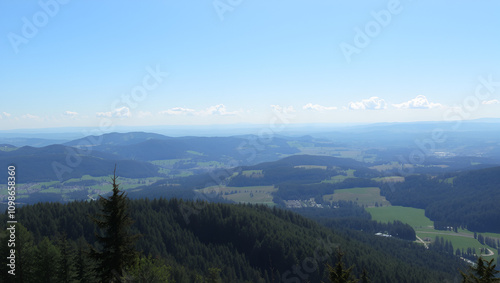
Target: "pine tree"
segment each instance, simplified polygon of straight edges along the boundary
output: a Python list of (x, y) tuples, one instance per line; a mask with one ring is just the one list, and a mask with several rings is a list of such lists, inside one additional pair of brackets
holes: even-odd
[(346, 270), (342, 261), (342, 257), (345, 255), (339, 249), (337, 252), (337, 263), (334, 268), (329, 265), (327, 265), (327, 266), (329, 270), (329, 278), (332, 283), (355, 283), (356, 281), (351, 274), (352, 270), (355, 266), (352, 266), (347, 269)]
[(220, 275), (221, 269), (217, 268), (209, 268), (208, 270), (208, 274), (206, 282), (211, 283), (217, 283), (221, 282)]
[(462, 281), (464, 283), (477, 283), (477, 282), (481, 283), (500, 282), (500, 278), (495, 278), (496, 274), (500, 273), (500, 271), (495, 270), (496, 265), (493, 264), (494, 258), (489, 261), (484, 260), (480, 257), (476, 265), (470, 268), (467, 274), (461, 271)]
[(369, 283), (370, 281), (368, 277), (366, 269), (363, 269), (360, 279), (360, 283)]
[(62, 234), (58, 242), (58, 246), (60, 253), (60, 255), (58, 267), (59, 267), (58, 272), (58, 282), (62, 282), (66, 283), (71, 282), (76, 282), (77, 274), (75, 264), (75, 254), (74, 250), (69, 243), (67, 239), (66, 234)]
[(112, 185), (113, 187), (112, 194), (108, 199), (100, 196), (99, 201), (101, 208), (101, 213), (92, 218), (100, 229), (101, 233), (96, 233), (97, 240), (101, 247), (101, 252), (92, 247), (91, 254), (98, 262), (96, 271), (103, 282), (109, 282), (115, 280), (119, 280), (123, 275), (124, 269), (133, 265), (137, 254), (134, 246), (138, 235), (131, 235), (130, 228), (133, 222), (128, 213), (128, 209), (127, 204), (128, 200), (124, 192), (119, 190), (119, 184), (117, 184), (116, 167), (112, 179)]
[(141, 257), (137, 259), (134, 265), (125, 272), (127, 273), (121, 280), (121, 282), (126, 283), (138, 282), (159, 283), (166, 283), (173, 282), (171, 272), (172, 268), (166, 265), (159, 259), (155, 259), (150, 256), (146, 257)]
[(77, 251), (75, 261), (76, 259), (76, 264), (77, 278), (82, 282), (86, 282), (90, 283), (99, 282), (96, 278), (95, 269), (95, 262), (89, 257), (88, 244), (84, 238), (80, 237), (77, 241)]
[(35, 282), (57, 282), (57, 272), (59, 267), (57, 263), (59, 263), (60, 259), (60, 252), (57, 247), (53, 245), (49, 238), (44, 237), (42, 241), (38, 244), (37, 249), (35, 253), (36, 267), (35, 277), (36, 276)]

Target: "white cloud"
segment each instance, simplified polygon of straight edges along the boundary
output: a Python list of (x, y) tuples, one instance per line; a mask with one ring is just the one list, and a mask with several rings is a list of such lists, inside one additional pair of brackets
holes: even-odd
[(32, 119), (36, 120), (40, 119), (40, 117), (33, 115), (29, 114), (26, 114), (21, 116), (23, 119)]
[(304, 105), (302, 108), (306, 110), (310, 109), (311, 110), (319, 111), (320, 112), (324, 111), (337, 110), (337, 107), (330, 107), (324, 106), (317, 104), (307, 103), (309, 104)]
[(423, 95), (418, 95), (417, 97), (409, 101), (398, 104), (392, 104), (393, 107), (400, 109), (425, 109), (440, 108), (444, 106), (442, 104), (429, 102), (427, 98)]
[(62, 114), (71, 118), (76, 118), (79, 114), (80, 113), (70, 111), (66, 111)]
[(7, 118), (8, 118), (12, 115), (11, 114), (6, 112), (2, 112), (3, 115)]
[(98, 117), (111, 117), (112, 115), (112, 113), (110, 112), (97, 112), (96, 115)]
[(164, 111), (160, 111), (159, 114), (176, 115), (186, 115), (191, 114), (191, 115), (196, 113), (197, 112), (193, 109), (179, 107), (175, 107)]
[(211, 106), (204, 110), (199, 112), (200, 115), (234, 115), (238, 114), (238, 111), (233, 111), (231, 112), (226, 110), (226, 108), (224, 104), (218, 104), (220, 105)]
[(495, 99), (487, 101), (482, 101), (482, 104), (486, 105), (490, 105), (499, 104), (500, 102), (499, 100)]
[(295, 110), (293, 106), (283, 107), (279, 105), (270, 105), (272, 109), (276, 112), (283, 113), (290, 113), (295, 112)]
[(152, 115), (152, 113), (148, 111), (139, 111), (137, 115), (138, 119), (139, 118), (151, 117)]
[(352, 110), (380, 110), (385, 109), (387, 108), (387, 104), (385, 100), (381, 98), (377, 97), (369, 97), (371, 98), (360, 100), (362, 101), (356, 102), (351, 102), (348, 104), (348, 108)]
[(130, 117), (131, 115), (130, 109), (129, 108), (124, 106), (125, 107), (118, 108), (112, 111), (108, 112), (100, 112), (96, 113), (97, 117), (106, 117), (121, 118)]
[(227, 110), (224, 104), (218, 104), (220, 105), (211, 106), (203, 110), (197, 111), (193, 109), (188, 108), (176, 107), (163, 111), (159, 112), (159, 114), (176, 115), (195, 115), (200, 116), (217, 115), (221, 115), (225, 116), (230, 115), (235, 115), (239, 113), (239, 111), (227, 111)]

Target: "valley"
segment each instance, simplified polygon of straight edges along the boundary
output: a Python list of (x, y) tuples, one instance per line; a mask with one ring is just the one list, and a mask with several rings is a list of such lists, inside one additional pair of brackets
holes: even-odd
[[(243, 258), (233, 259), (251, 267), (247, 276), (225, 273), (226, 278), (249, 278), (269, 282), (268, 266), (258, 263), (256, 251), (278, 250), (273, 256), (282, 272), (295, 261), (283, 256), (285, 247), (278, 242), (270, 243), (264, 231), (254, 234), (247, 244), (254, 248), (235, 245), (240, 233), (225, 226), (229, 210), (247, 215), (231, 220), (260, 230), (248, 221), (254, 213), (275, 213), (280, 219), (274, 225), (285, 225), (278, 235), (286, 234), (291, 224), (285, 221), (297, 221), (295, 225), (319, 225), (322, 234), (335, 233), (335, 245), (341, 244), (348, 252), (356, 253), (376, 242), (375, 254), (404, 252), (403, 245), (411, 244), (406, 252), (425, 257), (443, 258), (442, 263), (449, 263), (456, 269), (446, 274), (455, 274), (457, 267), (475, 261), (477, 257), (498, 260), (500, 241), (500, 216), (493, 203), (500, 201), (498, 186), (500, 173), (500, 156), (468, 156), (441, 153), (450, 152), (463, 145), (454, 144), (439, 148), (425, 158), (425, 162), (414, 163), (401, 161), (415, 150), (411, 145), (402, 146), (401, 140), (389, 141), (373, 132), (343, 133), (342, 139), (335, 135), (325, 133), (303, 136), (280, 136), (262, 143), (258, 136), (204, 137), (171, 137), (155, 134), (135, 132), (122, 134), (114, 133), (41, 147), (21, 146), (4, 146), (5, 150), (0, 151), (0, 162), (16, 164), (18, 169), (17, 204), (21, 211), (28, 211), (43, 203), (61, 204), (65, 207), (76, 206), (83, 210), (91, 209), (99, 196), (108, 197), (112, 190), (110, 174), (116, 164), (120, 189), (127, 193), (133, 207), (151, 207), (151, 213), (158, 213), (156, 201), (170, 207), (166, 217), (175, 222), (177, 237), (192, 232), (199, 246), (210, 250), (222, 237), (233, 244), (222, 247)], [(205, 272), (208, 266), (199, 266), (190, 255), (172, 251), (185, 245), (179, 241), (177, 246), (168, 247), (140, 244), (142, 250), (166, 257), (172, 253), (181, 258), (170, 262), (180, 281)], [(36, 230), (37, 224), (24, 218), (23, 222), (38, 240), (50, 234), (49, 230)], [(165, 232), (148, 230), (142, 223), (149, 222), (135, 213), (140, 220), (137, 229), (156, 237)], [(203, 229), (212, 229), (214, 225), (231, 236), (208, 237)], [(90, 225), (84, 217), (78, 227), (88, 242), (94, 238), (86, 230)], [(8, 195), (7, 185), (0, 184), (1, 204), (6, 207)], [(301, 247), (293, 253), (302, 254), (315, 248), (293, 239)], [(369, 270), (378, 277), (376, 260), (366, 255), (370, 259)], [(444, 278), (444, 266), (435, 267), (424, 265)], [(483, 147), (482, 143), (465, 140), (464, 144), (473, 148)], [(228, 261), (218, 258), (218, 265), (233, 270)], [(324, 269), (319, 269), (310, 274), (315, 278), (323, 278)], [(193, 266), (193, 273), (183, 273), (181, 266)], [(361, 264), (360, 258), (348, 257), (350, 263)], [(350, 237), (359, 241), (352, 245), (344, 241)], [(67, 160), (79, 160), (74, 167)], [(313, 233), (301, 226), (301, 233)], [(63, 214), (53, 214), (54, 219), (59, 219)], [(273, 245), (261, 250), (258, 245)], [(266, 223), (260, 215), (258, 224)], [(415, 261), (415, 257), (407, 257), (408, 262)], [(88, 142), (101, 140), (95, 145)], [(370, 143), (363, 139), (370, 136)], [(56, 211), (65, 208), (50, 208)], [(61, 225), (46, 224), (53, 227)]]

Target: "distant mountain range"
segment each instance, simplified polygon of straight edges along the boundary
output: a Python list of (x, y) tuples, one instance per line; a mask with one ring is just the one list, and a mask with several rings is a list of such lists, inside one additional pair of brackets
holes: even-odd
[[(264, 162), (275, 161), (287, 156), (299, 154), (324, 155), (355, 158), (359, 161), (369, 160), (374, 165), (393, 162), (401, 162), (401, 158), (408, 160), (415, 152), (424, 154), (426, 167), (419, 167), (415, 169), (420, 173), (439, 170), (443, 172), (468, 168), (472, 166), (487, 167), (500, 163), (500, 128), (500, 124), (489, 121), (464, 121), (465, 126), (456, 131), (446, 130), (453, 122), (402, 123), (398, 124), (374, 124), (369, 127), (363, 126), (328, 131), (324, 128), (321, 134), (313, 134), (299, 137), (279, 135), (272, 137), (260, 137), (256, 135), (243, 135), (224, 137), (172, 137), (154, 133), (137, 132), (123, 133), (112, 133), (96, 136), (90, 136), (60, 143), (46, 145), (50, 140), (31, 138), (0, 137), (0, 166), (17, 165), (23, 177), (23, 182), (38, 182), (78, 178), (84, 175), (101, 176), (109, 175), (115, 163), (119, 165), (122, 176), (132, 178), (160, 176), (160, 171), (174, 168), (201, 168), (214, 161), (217, 167), (229, 167), (253, 165)], [(443, 129), (443, 140), (432, 140), (432, 129)], [(168, 160), (178, 165), (168, 167), (161, 166), (161, 162)], [(34, 144), (38, 146), (19, 146), (23, 143)], [(5, 140), (15, 141), (13, 144), (1, 142)], [(439, 165), (438, 169), (428, 167), (432, 165)], [(0, 174), (0, 182), (7, 177)]]
[[(88, 154), (78, 154), (74, 148), (61, 145), (52, 145), (39, 148), (25, 146), (12, 151), (0, 151), (0, 165), (3, 169), (10, 165), (16, 165), (16, 171), (17, 179), (19, 183), (41, 182), (63, 180), (74, 178), (79, 178), (85, 175), (100, 176), (105, 176), (110, 175), (116, 163), (119, 163), (121, 175), (131, 178), (141, 178), (159, 175), (157, 167), (152, 164), (144, 162), (131, 160), (126, 160), (116, 155), (97, 151), (93, 151)], [(0, 175), (0, 182), (6, 183), (7, 174)]]
[[(500, 118), (485, 118), (481, 119), (456, 121), (431, 121), (388, 123), (321, 123), (299, 124), (285, 124), (279, 131), (273, 132), (276, 136), (290, 136), (295, 137), (309, 135), (316, 137), (334, 136), (338, 133), (371, 133), (375, 131), (381, 131), (395, 133), (403, 133), (424, 134), (429, 133), (436, 129), (455, 132), (471, 131), (495, 134), (500, 128)], [(214, 137), (226, 137), (251, 134), (257, 135), (263, 130), (269, 130), (270, 126), (266, 124), (236, 124), (234, 125), (212, 125), (208, 126), (184, 125), (127, 127), (117, 126), (113, 128), (113, 132), (123, 133), (138, 132), (146, 132), (173, 137), (193, 136)], [(87, 136), (91, 133), (95, 133), (97, 128), (93, 127), (71, 127), (67, 128), (28, 129), (10, 130), (0, 130), (0, 144), (11, 144), (18, 147), (25, 146), (41, 147), (53, 144), (63, 144)], [(110, 132), (100, 132), (105, 135)]]
[[(19, 148), (6, 144), (2, 145), (0, 152), (0, 166), (6, 167), (14, 163), (18, 168), (18, 173), (22, 182), (41, 182), (79, 178), (85, 175), (98, 176), (108, 176), (112, 171), (114, 164), (118, 164), (121, 177), (138, 178), (160, 176), (159, 167), (149, 162), (156, 160), (186, 159), (193, 163), (215, 161), (225, 164), (253, 164), (265, 161), (276, 160), (282, 156), (297, 153), (297, 149), (290, 146), (284, 139), (276, 138), (265, 144), (258, 140), (258, 136), (236, 137), (184, 137), (176, 138), (150, 133), (133, 132), (124, 134), (114, 133), (98, 136), (92, 136), (64, 143), (40, 147), (23, 146)], [(4, 182), (7, 176), (0, 176), (0, 182)]]

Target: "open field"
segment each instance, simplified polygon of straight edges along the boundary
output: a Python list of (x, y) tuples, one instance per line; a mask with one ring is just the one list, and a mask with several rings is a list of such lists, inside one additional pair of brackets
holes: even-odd
[[(169, 177), (184, 177), (189, 176), (194, 174), (194, 170), (199, 169), (206, 169), (221, 168), (225, 166), (225, 164), (221, 162), (215, 161), (195, 161), (191, 158), (186, 158), (184, 159), (173, 159), (159, 160), (149, 161), (153, 164), (159, 166), (159, 173)], [(189, 151), (190, 154), (197, 155), (204, 155), (194, 151)], [(188, 166), (186, 167), (186, 163)]]
[(295, 147), (300, 150), (300, 154), (332, 156), (346, 158), (351, 158), (360, 161), (366, 160), (367, 162), (374, 160), (374, 156), (370, 155), (366, 157), (361, 150), (354, 150), (350, 148), (342, 147), (332, 147), (331, 144), (325, 144), (325, 146), (320, 146), (317, 143), (316, 146), (312, 143), (304, 142), (292, 141), (287, 143), (291, 146)]
[(389, 176), (385, 177), (381, 177), (373, 178), (371, 179), (378, 182), (389, 183), (404, 182), (405, 180), (405, 178), (401, 176)]
[(251, 177), (252, 175), (255, 176), (262, 176), (262, 170), (245, 170), (241, 172), (242, 175), (247, 177)]
[(342, 174), (331, 177), (331, 179), (322, 181), (322, 183), (338, 183), (342, 182), (347, 179), (352, 178), (357, 178), (354, 176), (354, 172), (357, 171), (353, 169), (350, 169), (346, 170), (341, 170), (340, 173), (342, 173)]
[(197, 191), (201, 191), (207, 193), (220, 193), (224, 199), (230, 200), (241, 203), (263, 204), (270, 205), (274, 205), (273, 200), (273, 196), (270, 194), (278, 190), (273, 186), (260, 186), (238, 187), (221, 187), (215, 186), (213, 187), (208, 187)]
[(189, 158), (187, 159), (176, 159), (158, 160), (151, 161), (149, 162), (155, 165), (162, 166), (172, 166), (176, 163), (182, 161), (190, 161), (191, 159)]
[(358, 205), (364, 205), (369, 207), (377, 205), (390, 205), (390, 202), (380, 195), (380, 189), (377, 187), (364, 187), (360, 188), (355, 188), (347, 189), (335, 190), (334, 194), (323, 195), (323, 201), (335, 202), (340, 200), (345, 201), (350, 201), (357, 202)]
[[(483, 257), (486, 259), (496, 258), (497, 254), (497, 250), (479, 243), (474, 237), (474, 233), (467, 230), (458, 229), (458, 233), (451, 231), (434, 230), (433, 221), (426, 217), (424, 209), (419, 209), (407, 207), (395, 206), (389, 206), (387, 207), (377, 207), (365, 208), (372, 215), (372, 219), (381, 222), (391, 222), (395, 220), (398, 220), (411, 226), (415, 229), (417, 236), (423, 239), (430, 238), (432, 242), (438, 236), (450, 241), (453, 245), (454, 251), (458, 248), (460, 249), (475, 248), (478, 253), (480, 248), (488, 248), (496, 254), (493, 256)], [(496, 238), (500, 238), (500, 234), (488, 233), (479, 233), (485, 236)]]
[[(112, 188), (110, 176), (96, 177), (86, 175), (81, 178), (75, 178), (67, 180), (63, 182), (56, 181), (24, 184), (17, 184), (16, 198), (29, 197), (27, 196), (33, 193), (52, 193), (61, 194), (64, 200), (69, 201), (74, 200), (66, 194), (78, 191), (84, 191), (92, 198), (96, 198), (100, 195), (110, 192)], [(127, 190), (146, 185), (149, 185), (163, 178), (155, 177), (135, 179), (119, 177), (117, 180), (121, 190)], [(7, 196), (7, 188), (2, 188), (0, 191), (0, 200), (5, 200)]]
[[(393, 162), (386, 164), (378, 165), (370, 167), (368, 168), (373, 169), (379, 171), (386, 171), (388, 170), (400, 168), (400, 163), (393, 161)], [(413, 168), (413, 165), (411, 164), (406, 164), (405, 163), (404, 168)]]
[(458, 248), (465, 251), (469, 248), (475, 248), (477, 253), (479, 253), (481, 248), (488, 248), (496, 254), (492, 256), (483, 256), (483, 258), (488, 260), (492, 258), (496, 258), (497, 250), (492, 248), (485, 245), (480, 244), (477, 240), (472, 237), (469, 237), (461, 233), (449, 232), (451, 233), (441, 233), (447, 231), (441, 231), (435, 230), (435, 232), (428, 232), (416, 231), (417, 235), (418, 236), (423, 239), (427, 238), (431, 238), (432, 243), (435, 239), (437, 235), (445, 240), (449, 240), (452, 243), (454, 251)]
[(424, 209), (419, 209), (407, 207), (397, 206), (386, 206), (384, 207), (370, 207), (365, 209), (372, 215), (373, 220), (381, 222), (391, 222), (395, 220), (398, 220), (411, 226), (415, 229), (422, 228), (433, 228), (433, 221), (426, 217)]

